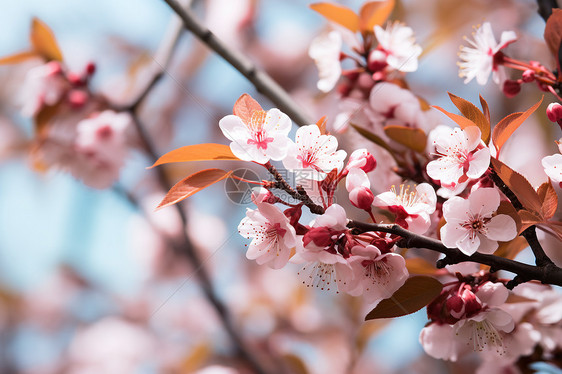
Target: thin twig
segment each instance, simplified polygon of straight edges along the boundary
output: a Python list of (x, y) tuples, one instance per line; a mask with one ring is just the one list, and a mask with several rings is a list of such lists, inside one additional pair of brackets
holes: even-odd
[[(182, 232), (182, 243), (174, 247), (177, 252), (185, 257), (197, 271), (197, 276), (205, 296), (217, 313), (225, 329), (231, 340), (237, 356), (243, 362), (255, 373), (263, 374), (267, 373), (247, 346), (234, 324), (227, 308), (219, 298), (214, 290), (211, 279), (184, 228)], [(177, 26), (182, 24), (175, 20), (167, 35), (165, 42), (160, 50), (163, 56), (158, 70), (141, 93), (125, 108), (131, 115), (142, 145), (150, 159), (150, 163), (154, 163), (159, 157), (147, 131), (137, 114), (137, 109), (162, 77), (170, 61), (178, 41), (181, 28)], [(173, 184), (165, 172), (165, 168), (156, 168), (157, 177), (160, 185), (164, 190), (168, 190)], [(185, 212), (176, 204), (177, 209), (184, 227), (186, 226), (188, 221)]]
[(552, 264), (548, 264), (544, 266), (534, 266), (497, 256), (486, 254), (482, 254), (477, 252), (469, 256), (463, 253), (458, 248), (449, 248), (444, 245), (439, 240), (416, 234), (401, 227), (395, 224), (375, 224), (356, 221), (349, 221), (348, 227), (355, 229), (359, 233), (372, 231), (389, 233), (397, 235), (403, 238), (397, 245), (406, 248), (425, 248), (445, 254), (445, 258), (438, 261), (437, 267), (442, 268), (446, 265), (464, 262), (474, 262), (490, 266), (493, 271), (504, 270), (517, 274), (515, 279), (507, 284), (508, 288), (512, 288), (520, 283), (532, 280), (537, 280), (547, 284), (562, 286), (562, 269)]
[(164, 0), (182, 20), (186, 29), (190, 31), (202, 42), (223, 58), (249, 80), (256, 88), (261, 93), (270, 99), (279, 109), (285, 113), (299, 126), (308, 125), (314, 123), (295, 102), (285, 90), (265, 72), (257, 68), (255, 64), (241, 53), (229, 47), (213, 34), (209, 29), (199, 22), (191, 9), (184, 9), (176, 0)]

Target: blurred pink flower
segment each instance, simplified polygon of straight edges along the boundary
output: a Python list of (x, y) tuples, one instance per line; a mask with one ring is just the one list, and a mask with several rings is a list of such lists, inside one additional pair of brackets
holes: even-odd
[(418, 58), (422, 51), (422, 47), (415, 43), (414, 33), (412, 29), (399, 22), (394, 22), (387, 25), (385, 29), (377, 25), (374, 29), (375, 34), (379, 44), (377, 49), (373, 51), (369, 59), (381, 60), (385, 60), (388, 65), (394, 69), (404, 72), (412, 72), (417, 70), (418, 64)]
[(341, 75), (342, 69), (341, 67), (340, 56), (342, 44), (342, 35), (337, 31), (333, 31), (321, 35), (313, 39), (308, 52), (310, 57), (313, 59), (318, 69), (319, 79), (317, 86), (320, 91), (324, 92), (328, 92), (332, 90), (338, 81)]

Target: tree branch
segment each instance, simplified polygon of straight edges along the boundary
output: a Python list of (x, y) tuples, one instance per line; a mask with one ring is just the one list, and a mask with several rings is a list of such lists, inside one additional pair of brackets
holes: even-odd
[[(227, 308), (219, 298), (214, 290), (211, 279), (205, 267), (185, 230), (183, 228), (181, 243), (172, 247), (187, 259), (195, 270), (205, 297), (216, 311), (225, 329), (231, 340), (237, 356), (242, 361), (255, 373), (263, 374), (268, 373), (254, 356), (251, 350), (247, 346), (234, 324)], [(158, 153), (150, 140), (150, 137), (137, 114), (137, 109), (162, 77), (171, 58), (179, 37), (181, 29), (179, 21), (174, 20), (160, 50), (163, 55), (163, 63), (159, 65), (159, 69), (139, 95), (124, 109), (130, 113), (135, 127), (142, 144), (152, 164), (159, 158)], [(168, 190), (173, 186), (173, 182), (168, 178), (164, 168), (155, 168), (159, 183), (164, 190)], [(176, 207), (184, 228), (188, 222), (184, 211), (176, 203)], [(129, 197), (129, 201), (134, 202)]]
[(232, 49), (215, 36), (212, 32), (198, 21), (192, 10), (182, 8), (180, 4), (174, 0), (164, 0), (182, 20), (185, 28), (190, 31), (201, 41), (223, 58), (251, 82), (256, 88), (261, 93), (270, 99), (280, 110), (288, 115), (297, 125), (301, 126), (311, 124), (315, 122), (309, 118), (284, 89), (265, 72), (257, 68), (253, 62), (239, 52)]
[(532, 280), (538, 280), (545, 284), (549, 284), (562, 286), (562, 269), (553, 264), (549, 264), (542, 266), (535, 266), (526, 264), (516, 261), (488, 254), (482, 254), (477, 252), (470, 256), (466, 255), (456, 248), (449, 248), (443, 245), (439, 240), (416, 234), (407, 230), (396, 224), (377, 224), (354, 221), (349, 221), (348, 227), (353, 229), (360, 233), (371, 231), (389, 233), (397, 235), (403, 238), (397, 244), (402, 247), (407, 248), (425, 248), (445, 254), (445, 257), (437, 262), (437, 267), (442, 268), (447, 265), (463, 262), (474, 262), (490, 266), (492, 271), (505, 270), (516, 274), (515, 280), (510, 281), (506, 286), (511, 289), (520, 283)]

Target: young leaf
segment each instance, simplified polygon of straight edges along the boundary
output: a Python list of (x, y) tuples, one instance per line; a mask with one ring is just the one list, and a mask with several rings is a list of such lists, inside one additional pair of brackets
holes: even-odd
[(374, 33), (374, 27), (378, 25), (382, 25), (386, 21), (393, 10), (395, 5), (395, 0), (385, 0), (383, 1), (374, 1), (366, 2), (361, 8), (359, 14), (359, 20), (360, 30), (363, 32), (367, 32)]
[(221, 144), (205, 143), (206, 144), (201, 144), (185, 146), (171, 151), (161, 156), (150, 168), (163, 164), (177, 162), (197, 161), (218, 160), (239, 160), (232, 152), (229, 146)]
[(511, 191), (515, 194), (519, 201), (528, 211), (541, 215), (542, 205), (538, 195), (532, 185), (528, 182), (526, 178), (495, 158), (491, 158), (491, 163), (495, 171), (501, 179)]
[(205, 169), (189, 176), (181, 180), (172, 187), (157, 207), (157, 210), (167, 206), (175, 204), (211, 185), (226, 178), (232, 174), (232, 171), (226, 171), (219, 169)]
[(395, 125), (389, 125), (384, 127), (385, 134), (391, 139), (419, 153), (423, 152), (425, 149), (427, 141), (427, 137), (424, 131), (420, 129), (416, 128), (411, 128), (403, 126)]
[(488, 144), (490, 139), (490, 123), (487, 119), (483, 112), (470, 102), (453, 94), (448, 93), (451, 100), (456, 107), (457, 107), (464, 117), (468, 118), (471, 121), (478, 126), (481, 131), (481, 138), (485, 144)]
[(544, 222), (544, 220), (537, 214), (536, 213), (525, 210), (521, 210), (517, 213), (520, 217), (522, 223), (520, 228), (519, 229), (519, 234), (520, 234), (529, 227), (532, 226), (537, 225)]
[(367, 320), (382, 318), (392, 318), (410, 314), (415, 312), (424, 307), (436, 298), (440, 293), (443, 287), (441, 283), (434, 278), (426, 276), (415, 276), (408, 279), (403, 286), (399, 289), (389, 298), (381, 301), (364, 319)]
[(47, 60), (52, 61), (50, 60), (62, 61), (63, 59), (62, 52), (58, 46), (52, 30), (43, 22), (37, 18), (33, 18), (32, 23), (30, 37), (31, 45), (36, 52)]
[(557, 209), (558, 205), (558, 198), (555, 190), (550, 181), (544, 183), (539, 187), (537, 191), (539, 198), (542, 203), (542, 215), (545, 221), (553, 217)]
[(562, 41), (562, 9), (553, 9), (553, 12), (548, 19), (545, 26), (544, 37), (545, 41), (553, 56), (557, 57), (560, 45)]
[(439, 110), (451, 119), (460, 126), (461, 129), (463, 129), (470, 126), (477, 126), (473, 121), (463, 116), (459, 115), (449, 112), (438, 106), (432, 106), (432, 107)]
[(359, 31), (359, 18), (357, 14), (350, 9), (344, 6), (338, 4), (328, 3), (315, 3), (310, 5), (311, 9), (319, 13), (327, 19), (340, 25), (355, 33), (355, 32)]
[(326, 135), (327, 134), (326, 129), (326, 116), (324, 116), (318, 120), (316, 124), (320, 131), (321, 136), (322, 135)]
[(495, 146), (498, 154), (505, 143), (518, 127), (539, 107), (543, 100), (544, 96), (543, 96), (538, 103), (537, 103), (524, 112), (513, 113), (503, 118), (494, 128), (492, 135), (492, 139)]
[(37, 57), (37, 53), (33, 51), (25, 51), (17, 53), (11, 55), (0, 58), (0, 65), (4, 65), (15, 64), (25, 61), (31, 58)]
[(247, 124), (251, 121), (252, 114), (255, 111), (261, 111), (263, 110), (259, 103), (248, 94), (243, 94), (238, 98), (233, 107), (233, 114), (241, 118), (244, 123)]

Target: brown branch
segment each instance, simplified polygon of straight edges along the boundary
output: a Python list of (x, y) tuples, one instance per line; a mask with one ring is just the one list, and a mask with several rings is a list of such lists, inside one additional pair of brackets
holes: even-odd
[(203, 43), (219, 55), (235, 68), (255, 86), (258, 91), (270, 99), (281, 111), (285, 113), (299, 126), (308, 125), (314, 123), (295, 102), (285, 90), (265, 72), (257, 68), (255, 64), (241, 53), (229, 47), (213, 34), (209, 29), (199, 22), (191, 9), (184, 9), (176, 0), (164, 0), (182, 20), (185, 28), (190, 31)]
[(325, 210), (322, 206), (315, 204), (307, 193), (302, 188), (296, 191), (288, 184), (277, 170), (272, 164), (268, 162), (265, 166), (266, 166), (269, 172), (274, 176), (275, 180), (274, 188), (280, 189), (288, 193), (292, 197), (297, 200), (302, 202), (306, 206), (309, 208), (312, 213), (317, 214), (324, 214)]
[[(234, 324), (226, 306), (219, 298), (214, 290), (211, 278), (184, 228), (181, 242), (173, 246), (174, 250), (179, 254), (185, 256), (195, 270), (201, 287), (205, 296), (218, 315), (232, 343), (238, 358), (245, 363), (252, 372), (263, 374), (268, 373), (254, 356), (250, 348), (248, 348), (237, 328)], [(163, 63), (159, 64), (159, 69), (139, 95), (126, 107), (122, 109), (128, 111), (132, 116), (134, 125), (144, 149), (149, 157), (151, 165), (159, 158), (155, 147), (151, 141), (149, 135), (137, 114), (137, 109), (162, 77), (171, 58), (178, 41), (181, 29), (179, 22), (173, 21), (177, 25), (171, 28), (160, 51), (163, 51)], [(173, 184), (166, 173), (164, 168), (155, 168), (160, 186), (165, 190), (169, 190)], [(184, 227), (188, 224), (188, 220), (184, 212), (179, 205), (175, 205)], [(129, 197), (129, 201), (134, 202)]]
[(535, 266), (526, 264), (516, 261), (488, 254), (482, 254), (477, 252), (470, 256), (465, 254), (456, 248), (449, 248), (442, 244), (439, 240), (416, 234), (401, 227), (395, 224), (379, 224), (367, 223), (356, 221), (349, 221), (348, 226), (360, 233), (371, 231), (389, 233), (397, 235), (402, 238), (397, 244), (402, 247), (407, 248), (425, 248), (445, 254), (445, 257), (437, 262), (437, 267), (442, 268), (447, 265), (463, 262), (474, 262), (490, 266), (492, 271), (504, 270), (516, 274), (515, 278), (507, 284), (507, 288), (512, 288), (521, 283), (532, 280), (538, 280), (545, 284), (549, 284), (562, 286), (562, 269), (553, 264), (549, 264), (542, 266)]

